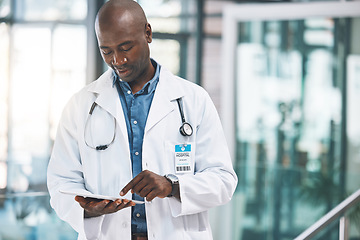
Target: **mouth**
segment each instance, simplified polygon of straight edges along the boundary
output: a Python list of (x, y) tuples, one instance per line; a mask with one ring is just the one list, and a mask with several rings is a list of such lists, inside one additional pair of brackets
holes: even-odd
[(117, 72), (121, 74), (124, 74), (125, 73), (129, 71), (126, 69), (116, 69)]
[(118, 75), (126, 75), (129, 71), (129, 69), (117, 68), (116, 67), (114, 68)]

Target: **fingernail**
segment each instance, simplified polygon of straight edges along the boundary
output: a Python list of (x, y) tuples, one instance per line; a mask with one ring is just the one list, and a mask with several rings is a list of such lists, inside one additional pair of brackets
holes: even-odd
[(124, 194), (122, 190), (120, 193), (120, 196), (123, 196)]

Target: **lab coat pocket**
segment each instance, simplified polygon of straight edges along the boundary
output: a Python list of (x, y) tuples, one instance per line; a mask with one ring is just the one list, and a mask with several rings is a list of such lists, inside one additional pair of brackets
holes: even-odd
[(211, 240), (212, 238), (212, 237), (209, 233), (208, 231), (202, 231), (198, 232), (192, 231), (187, 231), (186, 234), (186, 239), (193, 240)]
[(183, 143), (177, 143), (170, 141), (166, 141), (165, 144), (166, 158), (170, 169), (167, 170), (171, 172), (172, 173), (177, 175), (190, 174), (194, 174), (195, 164), (195, 145), (193, 142)]
[(207, 226), (207, 220), (203, 218), (205, 217), (205, 216), (201, 214), (191, 214), (193, 215), (188, 215), (184, 216), (183, 221), (184, 219), (184, 226), (186, 234), (189, 238), (190, 239), (197, 239), (202, 240), (211, 239), (211, 237), (209, 234), (209, 229)]

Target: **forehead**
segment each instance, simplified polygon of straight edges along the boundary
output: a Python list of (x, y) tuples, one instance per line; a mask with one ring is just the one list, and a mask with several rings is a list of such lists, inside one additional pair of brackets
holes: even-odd
[(99, 45), (108, 46), (116, 46), (122, 44), (126, 42), (136, 42), (140, 40), (141, 38), (139, 32), (134, 32), (130, 31), (127, 29), (123, 30), (117, 31), (101, 31), (98, 33), (98, 37)]
[(96, 32), (98, 40), (101, 45), (115, 45), (123, 43), (121, 42), (135, 41), (140, 40), (145, 33), (145, 23), (144, 25), (140, 22), (135, 19), (131, 14), (123, 14), (121, 15), (113, 15), (113, 17), (108, 17), (104, 19), (100, 19), (96, 27)]

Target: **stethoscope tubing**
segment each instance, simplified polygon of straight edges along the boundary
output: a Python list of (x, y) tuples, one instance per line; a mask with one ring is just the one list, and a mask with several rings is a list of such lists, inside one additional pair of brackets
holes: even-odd
[(110, 143), (102, 145), (95, 146), (95, 147), (90, 145), (86, 140), (86, 136), (85, 135), (89, 120), (92, 115), (93, 112), (96, 106), (98, 106), (99, 105), (95, 102), (94, 101), (91, 107), (85, 124), (84, 135), (84, 140), (86, 145), (92, 149), (100, 151), (102, 150), (106, 150), (115, 140), (116, 134), (116, 120), (114, 117), (114, 132), (113, 137)]
[[(84, 131), (84, 140), (86, 145), (90, 148), (98, 151), (102, 151), (107, 149), (115, 140), (116, 136), (116, 120), (114, 117), (114, 133), (111, 142), (107, 144), (95, 146), (91, 146), (86, 140), (86, 128), (87, 130), (89, 123), (91, 115), (92, 117), (93, 112), (98, 104), (94, 101), (90, 108), (87, 119), (86, 120)], [(182, 102), (182, 98), (181, 98), (176, 99), (176, 100), (178, 104), (180, 114), (182, 123), (180, 128), (179, 130), (180, 134), (187, 137), (192, 135), (193, 131), (191, 124), (187, 123), (185, 119)]]
[(184, 115), (182, 102), (182, 98), (177, 98), (179, 99), (176, 99), (178, 104), (179, 110), (181, 116), (182, 124), (179, 130), (181, 134), (181, 135), (186, 136), (191, 136), (193, 132), (192, 125), (187, 122), (186, 121)]

